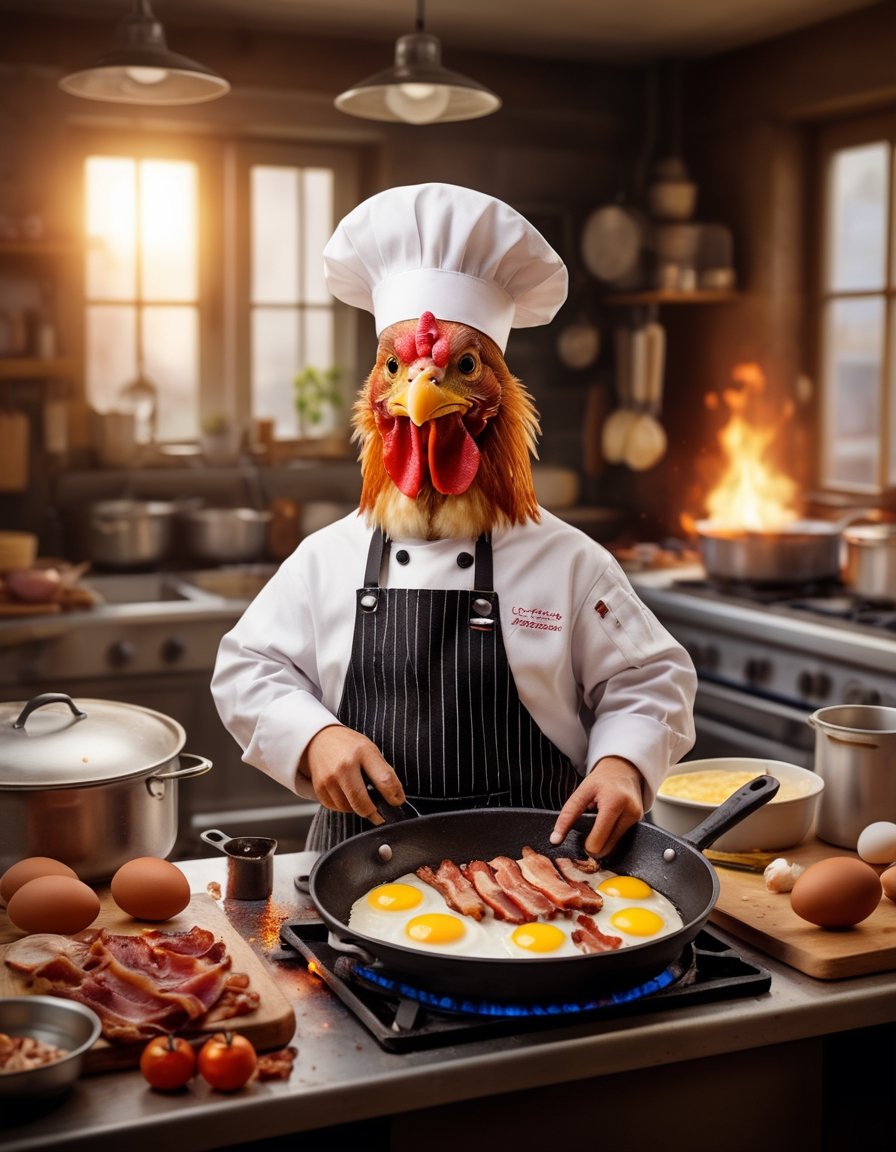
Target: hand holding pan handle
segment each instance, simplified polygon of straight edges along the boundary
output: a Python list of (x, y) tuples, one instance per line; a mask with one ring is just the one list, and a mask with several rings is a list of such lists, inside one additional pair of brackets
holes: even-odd
[(780, 787), (780, 782), (774, 777), (766, 774), (759, 776), (748, 782), (708, 815), (706, 819), (682, 838), (699, 850), (709, 847), (723, 834), (772, 799)]
[(420, 817), (420, 813), (407, 800), (400, 806), (391, 805), (381, 794), (373, 784), (368, 782), (366, 788), (377, 810), (383, 818), (384, 822), (388, 824), (398, 823), (403, 821)]

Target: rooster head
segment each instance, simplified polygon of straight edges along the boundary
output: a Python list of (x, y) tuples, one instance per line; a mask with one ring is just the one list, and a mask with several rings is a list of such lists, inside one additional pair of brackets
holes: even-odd
[(530, 469), (540, 428), (532, 397), (518, 379), (511, 374), (495, 341), (467, 324), (437, 320), (431, 312), (424, 312), (419, 319), (396, 322), (381, 333), (376, 362), (355, 404), (354, 437), (359, 444), (362, 473), (361, 511), (392, 537), (411, 536), (428, 539), (478, 535), (500, 524), (513, 524), (540, 517)]

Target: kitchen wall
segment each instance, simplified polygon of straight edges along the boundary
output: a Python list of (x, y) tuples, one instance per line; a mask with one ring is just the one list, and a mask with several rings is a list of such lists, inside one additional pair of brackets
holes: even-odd
[[(391, 51), (383, 44), (168, 26), (169, 44), (216, 67), (234, 83), (230, 96), (211, 104), (151, 113), (75, 100), (56, 90), (58, 75), (105, 50), (113, 31), (105, 22), (73, 19), (51, 21), (6, 13), (0, 45), (0, 216), (40, 213), (48, 232), (76, 235), (80, 202), (67, 174), (67, 142), (80, 126), (285, 139), (327, 139), (355, 147), (363, 158), (365, 194), (396, 183), (433, 179), (471, 184), (513, 203), (540, 223), (571, 265), (573, 294), (552, 328), (512, 335), (507, 360), (533, 391), (543, 413), (542, 459), (581, 467), (590, 386), (610, 389), (613, 326), (627, 319), (626, 313), (602, 307), (597, 286), (581, 269), (577, 240), (588, 211), (631, 187), (650, 146), (644, 69), (509, 59), (476, 44), (459, 61), (446, 51), (445, 62), (481, 79), (503, 95), (504, 109), (486, 120), (421, 129), (353, 120), (332, 109), (332, 94), (383, 66)], [(700, 188), (698, 217), (732, 227), (741, 296), (734, 304), (662, 309), (669, 340), (664, 416), (670, 435), (670, 450), (660, 466), (642, 475), (600, 466), (584, 479), (586, 500), (625, 508), (632, 532), (642, 538), (678, 531), (678, 513), (712, 463), (710, 420), (702, 396), (728, 382), (733, 363), (747, 358), (762, 363), (778, 396), (792, 395), (798, 376), (815, 372), (806, 345), (808, 271), (806, 257), (813, 244), (809, 174), (813, 122), (825, 116), (896, 100), (892, 47), (896, 39), (896, 9), (888, 4), (758, 47), (685, 67), (685, 157)], [(47, 526), (44, 509), (58, 506), (59, 493), (85, 493), (98, 481), (91, 462), (82, 382), (77, 372), (66, 388), (71, 446), (63, 485), (39, 449), (45, 384), (0, 381), (0, 406), (11, 401), (31, 413), (35, 468), (29, 494), (0, 495), (0, 522), (4, 527)], [(562, 368), (555, 352), (556, 332), (582, 309), (599, 319), (604, 339), (597, 367), (581, 373)], [(77, 358), (80, 348), (77, 259), (62, 262), (64, 290), (59, 300), (58, 339)], [(802, 404), (793, 442), (808, 485), (812, 473), (812, 400)], [(370, 360), (371, 330), (362, 326), (360, 364)], [(313, 472), (305, 468), (290, 478), (301, 487)], [(239, 485), (244, 478), (215, 475), (223, 484)]]

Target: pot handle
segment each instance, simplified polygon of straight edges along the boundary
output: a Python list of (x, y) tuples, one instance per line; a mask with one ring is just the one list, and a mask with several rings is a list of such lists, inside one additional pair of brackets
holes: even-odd
[(766, 774), (761, 775), (750, 781), (737, 791), (717, 808), (701, 823), (681, 838), (700, 850), (709, 846), (724, 833), (739, 823), (749, 815), (772, 799), (779, 789), (781, 783), (774, 777)]
[(187, 758), (196, 762), (191, 765), (181, 766), (169, 772), (153, 774), (153, 780), (181, 779), (201, 775), (209, 771), (213, 766), (213, 762), (203, 757), (190, 753), (182, 752), (178, 754), (180, 760)]
[(13, 725), (14, 730), (25, 728), (28, 717), (37, 709), (51, 703), (64, 703), (68, 705), (77, 721), (87, 718), (87, 714), (77, 707), (71, 697), (63, 693), (43, 693), (28, 701)]
[(327, 944), (335, 951), (357, 957), (365, 964), (370, 965), (376, 963), (376, 958), (370, 952), (358, 945), (353, 943), (348, 939), (343, 938), (331, 930), (328, 934)]

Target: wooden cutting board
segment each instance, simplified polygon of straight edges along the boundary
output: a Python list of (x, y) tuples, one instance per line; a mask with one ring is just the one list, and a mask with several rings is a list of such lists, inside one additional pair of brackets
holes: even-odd
[[(275, 1049), (290, 1043), (295, 1033), (295, 1013), (278, 987), (264, 961), (238, 933), (214, 899), (205, 893), (194, 893), (188, 906), (182, 913), (161, 925), (134, 920), (117, 908), (107, 891), (100, 891), (101, 913), (91, 927), (104, 927), (115, 933), (138, 933), (149, 928), (159, 928), (164, 931), (187, 931), (195, 925), (208, 930), (225, 941), (232, 963), (232, 971), (249, 975), (249, 989), (259, 992), (260, 1004), (254, 1013), (234, 1018), (231, 1026), (251, 1040), (259, 1051)], [(86, 1056), (85, 1070), (90, 1073), (136, 1067), (144, 1044), (130, 1045), (112, 1044), (101, 1038)], [(0, 996), (29, 995), (27, 978), (0, 963)], [(9, 943), (24, 935), (12, 926), (4, 911), (0, 910), (0, 961), (4, 959)], [(219, 1023), (200, 1031), (213, 1032), (223, 1030)]]
[[(726, 931), (779, 960), (815, 978), (827, 980), (877, 973), (896, 969), (896, 904), (884, 896), (872, 916), (855, 927), (838, 930), (821, 929), (801, 919), (791, 910), (789, 894), (768, 892), (762, 875), (716, 865), (722, 891), (709, 919)], [(819, 860), (835, 856), (853, 856), (857, 854), (810, 838), (797, 847), (779, 854), (806, 867)]]

